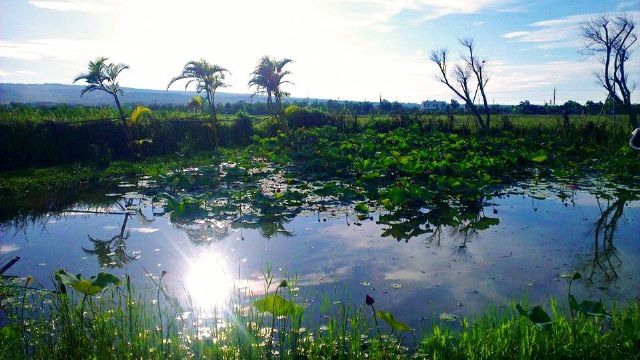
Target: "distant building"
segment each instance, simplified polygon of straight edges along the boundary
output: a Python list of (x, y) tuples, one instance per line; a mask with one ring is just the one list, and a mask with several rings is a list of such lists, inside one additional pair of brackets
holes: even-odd
[(435, 112), (440, 111), (444, 111), (446, 107), (447, 103), (444, 101), (429, 100), (422, 102), (422, 110), (427, 111)]

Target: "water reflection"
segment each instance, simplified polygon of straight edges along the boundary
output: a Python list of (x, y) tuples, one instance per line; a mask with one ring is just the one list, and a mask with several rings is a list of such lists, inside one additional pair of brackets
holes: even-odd
[[(593, 190), (607, 187), (598, 185), (593, 188), (552, 184), (561, 191), (545, 188), (545, 184), (533, 184), (486, 192), (484, 198), (471, 202), (450, 202), (387, 210), (355, 194), (347, 200), (338, 196), (342, 189), (338, 181), (323, 186), (263, 173), (237, 177), (231, 167), (225, 171), (225, 181), (218, 181), (221, 172), (181, 173), (155, 187), (134, 187), (139, 193), (123, 193), (123, 188), (107, 189), (103, 195), (85, 203), (73, 202), (55, 211), (60, 222), (49, 222), (50, 210), (41, 211), (42, 227), (52, 227), (38, 234), (33, 223), (24, 223), (25, 232), (33, 242), (23, 242), (15, 236), (0, 247), (0, 252), (9, 249), (32, 262), (20, 272), (28, 275), (40, 270), (45, 280), (58, 265), (88, 274), (100, 271), (79, 258), (87, 254), (95, 255), (100, 267), (114, 268), (113, 273), (132, 273), (144, 266), (157, 272), (167, 270), (179, 293), (185, 290), (196, 305), (205, 309), (222, 308), (238, 280), (258, 281), (262, 269), (268, 263), (291, 274), (298, 275), (305, 290), (316, 288), (329, 291), (329, 284), (345, 286), (349, 298), (357, 299), (378, 290), (376, 298), (408, 316), (429, 316), (432, 311), (470, 312), (491, 302), (495, 304), (524, 295), (533, 300), (567, 294), (559, 276), (564, 271), (579, 270), (598, 285), (590, 289), (600, 295), (598, 287), (625, 287), (635, 278), (629, 273), (640, 269), (640, 255), (630, 239), (637, 223), (625, 224), (625, 213), (638, 214), (636, 192), (611, 190), (609, 195)], [(353, 200), (367, 204), (369, 210), (356, 211)], [(235, 276), (240, 262), (243, 276)], [(18, 226), (4, 225), (15, 230)]]
[(593, 226), (593, 256), (588, 279), (593, 282), (600, 280), (604, 283), (607, 284), (619, 277), (618, 270), (623, 263), (617, 253), (617, 249), (614, 243), (614, 236), (618, 228), (619, 221), (624, 215), (625, 206), (631, 201), (639, 199), (636, 192), (619, 192), (616, 197), (606, 196), (596, 197), (600, 215)]
[[(137, 258), (133, 255), (128, 253), (126, 249), (126, 243), (130, 235), (130, 231), (126, 231), (128, 222), (131, 215), (131, 211), (141, 210), (139, 209), (133, 210), (134, 198), (127, 198), (124, 204), (116, 203), (121, 212), (107, 211), (91, 211), (97, 214), (122, 215), (123, 219), (121, 224), (119, 233), (111, 238), (103, 240), (88, 234), (88, 240), (92, 243), (93, 248), (82, 247), (82, 250), (89, 255), (95, 255), (101, 267), (116, 268), (121, 268), (131, 261)], [(146, 221), (145, 216), (140, 215), (138, 219)]]

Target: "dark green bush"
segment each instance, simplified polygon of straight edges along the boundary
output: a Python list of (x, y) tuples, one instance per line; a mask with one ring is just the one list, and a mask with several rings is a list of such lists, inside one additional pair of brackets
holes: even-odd
[[(0, 123), (0, 171), (35, 166), (47, 166), (80, 162), (96, 162), (96, 145), (102, 154), (109, 153), (112, 160), (130, 158), (132, 154), (127, 146), (121, 125), (114, 121), (95, 121), (79, 123), (42, 122), (38, 123), (27, 121), (24, 122)], [(207, 134), (205, 122), (197, 120), (188, 121), (152, 119), (133, 126), (132, 131), (138, 139), (149, 139), (141, 147), (141, 153), (145, 156), (172, 154), (179, 150), (179, 144), (188, 136), (193, 142), (192, 147), (194, 151), (214, 149)], [(221, 146), (229, 147), (249, 145), (253, 132), (250, 118), (239, 118), (238, 120), (222, 122), (219, 128)]]

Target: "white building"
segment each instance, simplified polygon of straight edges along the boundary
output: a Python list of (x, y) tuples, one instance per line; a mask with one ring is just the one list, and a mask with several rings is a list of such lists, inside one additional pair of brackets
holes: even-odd
[(444, 111), (446, 107), (447, 103), (444, 101), (428, 100), (423, 102), (422, 103), (422, 110), (435, 112), (436, 111)]

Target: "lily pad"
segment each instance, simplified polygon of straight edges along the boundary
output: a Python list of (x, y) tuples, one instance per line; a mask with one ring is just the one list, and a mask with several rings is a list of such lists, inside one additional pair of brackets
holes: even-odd
[(91, 296), (99, 293), (110, 286), (118, 286), (121, 282), (117, 277), (111, 274), (100, 272), (99, 274), (88, 279), (82, 278), (80, 274), (74, 276), (62, 268), (55, 273), (55, 278), (63, 284), (71, 287), (80, 293), (86, 296)]
[(295, 314), (302, 311), (302, 307), (292, 302), (287, 300), (280, 296), (276, 294), (270, 294), (261, 299), (254, 302), (253, 305), (258, 311), (263, 312), (269, 313), (275, 316), (286, 316)]
[(456, 320), (459, 318), (455, 315), (450, 313), (442, 313), (439, 315), (439, 319), (443, 321), (447, 321), (451, 322)]

